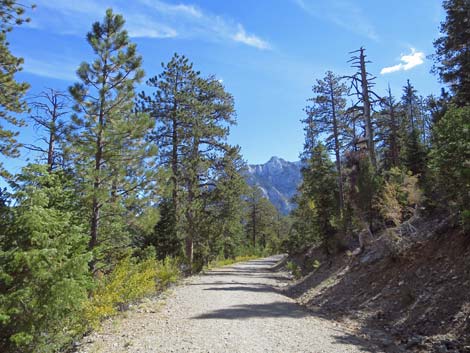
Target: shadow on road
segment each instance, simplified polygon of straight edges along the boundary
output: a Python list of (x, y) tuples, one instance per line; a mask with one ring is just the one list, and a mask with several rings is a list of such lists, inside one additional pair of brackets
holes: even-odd
[(241, 286), (219, 287), (212, 287), (203, 289), (203, 290), (208, 291), (236, 291), (257, 292), (276, 292), (276, 291), (273, 287), (265, 285), (258, 285), (256, 286)]
[(233, 306), (225, 309), (216, 310), (209, 313), (197, 316), (191, 319), (237, 319), (260, 318), (270, 318), (282, 317), (299, 318), (308, 316), (309, 314), (303, 310), (297, 305), (293, 303), (279, 302), (275, 302), (267, 304), (250, 304)]

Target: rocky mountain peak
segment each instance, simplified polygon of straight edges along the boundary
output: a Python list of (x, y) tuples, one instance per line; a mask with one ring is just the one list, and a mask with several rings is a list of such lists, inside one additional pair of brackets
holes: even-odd
[(262, 191), (265, 197), (271, 201), (282, 214), (288, 214), (295, 206), (292, 199), (296, 192), (297, 188), (301, 181), (301, 163), (288, 161), (276, 156), (272, 156), (269, 161), (263, 164), (252, 165), (248, 165), (246, 178), (249, 185), (254, 186), (258, 186)]

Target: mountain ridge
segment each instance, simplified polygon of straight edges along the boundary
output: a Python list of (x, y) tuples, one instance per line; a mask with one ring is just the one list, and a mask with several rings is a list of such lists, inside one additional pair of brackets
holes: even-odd
[(255, 186), (259, 187), (265, 197), (270, 200), (280, 213), (285, 215), (294, 209), (296, 205), (292, 200), (302, 179), (301, 174), (301, 161), (291, 162), (277, 156), (273, 156), (265, 164), (248, 164), (246, 172), (246, 179), (248, 184), (253, 187)]

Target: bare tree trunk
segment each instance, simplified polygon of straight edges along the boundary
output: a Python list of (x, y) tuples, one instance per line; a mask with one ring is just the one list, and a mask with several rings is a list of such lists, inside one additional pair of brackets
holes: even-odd
[(94, 169), (95, 173), (93, 187), (92, 210), (91, 220), (89, 248), (92, 249), (97, 245), (98, 239), (98, 233), (100, 214), (100, 210), (101, 206), (97, 194), (101, 184), (100, 171), (101, 173), (102, 155), (103, 151), (102, 142), (102, 129), (103, 113), (100, 113), (100, 130), (98, 134), (96, 142), (95, 165)]
[(48, 151), (47, 158), (48, 170), (50, 173), (53, 169), (54, 165), (54, 153), (55, 135), (55, 131), (51, 130), (50, 132), (48, 144)]
[(194, 216), (192, 208), (194, 201), (194, 192), (193, 188), (194, 188), (193, 182), (191, 179), (188, 184), (188, 196), (187, 200), (188, 204), (186, 214), (187, 228), (187, 232), (185, 240), (186, 250), (185, 252), (191, 273), (192, 271), (193, 260), (194, 254), (194, 233), (195, 231)]
[(175, 216), (175, 221), (176, 223), (178, 218), (177, 216), (178, 206), (179, 208), (178, 201), (178, 186), (179, 188), (178, 181), (178, 136), (177, 129), (176, 112), (173, 118), (172, 144), (172, 158), (171, 163), (172, 175), (171, 180), (172, 178), (173, 188), (172, 193), (173, 209)]
[(336, 166), (338, 174), (338, 178), (339, 200), (339, 204), (340, 216), (342, 219), (344, 208), (343, 182), (342, 175), (342, 166), (340, 156), (340, 147), (339, 138), (338, 123), (336, 113), (336, 107), (333, 86), (333, 84), (330, 80), (330, 95), (332, 112), (333, 128), (335, 147), (335, 152)]
[(196, 227), (193, 210), (193, 206), (196, 199), (195, 190), (198, 186), (197, 169), (198, 164), (199, 140), (196, 138), (194, 138), (189, 169), (187, 179), (187, 194), (186, 216), (187, 228), (185, 240), (186, 256), (191, 272), (192, 272), (193, 261), (194, 253), (194, 241), (196, 233)]
[(52, 105), (51, 124), (49, 131), (48, 152), (47, 157), (48, 171), (51, 172), (53, 168), (54, 160), (54, 147), (56, 132), (56, 122), (58, 117), (57, 114), (57, 97), (53, 96), (51, 96)]
[(253, 246), (255, 249), (256, 245), (256, 232), (256, 208), (255, 199), (253, 198), (252, 217), (252, 238)]
[(399, 163), (398, 141), (397, 137), (398, 131), (397, 125), (394, 105), (391, 90), (389, 85), (388, 91), (389, 95), (389, 107), (391, 135), (390, 136), (390, 149), (392, 164), (395, 168)]
[(369, 155), (373, 166), (377, 170), (377, 163), (376, 159), (374, 139), (374, 135), (371, 117), (371, 105), (369, 93), (369, 86), (368, 81), (365, 61), (364, 48), (360, 47), (360, 59), (361, 82), (362, 94), (364, 119), (365, 119), (366, 136), (368, 144)]

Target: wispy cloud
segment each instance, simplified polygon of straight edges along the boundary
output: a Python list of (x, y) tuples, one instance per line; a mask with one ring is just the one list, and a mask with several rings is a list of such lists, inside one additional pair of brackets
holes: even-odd
[(380, 73), (385, 74), (391, 73), (399, 71), (406, 71), (411, 69), (424, 63), (425, 53), (417, 51), (413, 48), (411, 48), (411, 54), (402, 54), (400, 58), (401, 63), (391, 66), (383, 68)]
[(248, 35), (242, 25), (238, 25), (238, 30), (233, 37), (234, 41), (243, 43), (247, 45), (255, 47), (259, 49), (270, 49), (270, 45), (265, 41), (254, 35)]
[(236, 42), (259, 49), (264, 50), (272, 48), (267, 41), (251, 33), (247, 33), (242, 24), (227, 18), (211, 13), (191, 4), (174, 4), (159, 0), (138, 0), (131, 2), (124, 0), (108, 0), (104, 1), (92, 0), (69, 1), (59, 0), (33, 0), (39, 6), (34, 18), (36, 27), (63, 34), (82, 35), (89, 29), (91, 22), (101, 19), (107, 7), (112, 7), (115, 11), (124, 15), (130, 36), (144, 38), (196, 38), (209, 41), (218, 41), (222, 42), (228, 40)]
[(178, 36), (178, 32), (173, 28), (164, 24), (159, 23), (151, 19), (146, 16), (138, 14), (133, 14), (127, 17), (127, 23), (126, 27), (128, 31), (130, 36), (136, 38), (174, 38)]
[(67, 81), (75, 81), (77, 77), (75, 73), (79, 65), (79, 61), (75, 62), (68, 59), (39, 60), (25, 55), (24, 59), (23, 72), (43, 77), (45, 77)]
[(368, 38), (374, 40), (380, 39), (374, 27), (370, 22), (362, 9), (357, 3), (356, 1), (348, 0), (331, 0), (327, 1), (307, 0), (293, 0), (295, 4), (309, 14), (319, 19), (325, 19), (348, 31)]
[(157, 21), (153, 19), (143, 11), (139, 12), (134, 10), (126, 11), (119, 5), (124, 1), (100, 1), (86, 0), (74, 1), (52, 0), (33, 0), (38, 7), (31, 23), (37, 28), (63, 34), (83, 36), (86, 31), (88, 31), (92, 22), (99, 20), (104, 16), (106, 9), (110, 7), (114, 8), (116, 12), (125, 13), (126, 25), (130, 36), (135, 37), (160, 38), (171, 38), (177, 36), (177, 31), (169, 26)]
[(203, 10), (195, 5), (183, 4), (171, 4), (158, 0), (138, 0), (139, 3), (148, 7), (156, 12), (155, 16), (159, 16), (169, 23), (175, 28), (180, 37), (191, 38), (199, 38), (212, 41), (219, 41), (230, 40), (262, 50), (266, 50), (272, 47), (267, 41), (252, 33), (247, 33), (242, 24), (234, 21)]
[(138, 2), (153, 8), (159, 12), (171, 15), (181, 15), (181, 14), (197, 18), (202, 18), (204, 15), (200, 9), (193, 5), (177, 4), (177, 5), (166, 3), (162, 1), (156, 0), (138, 0)]

